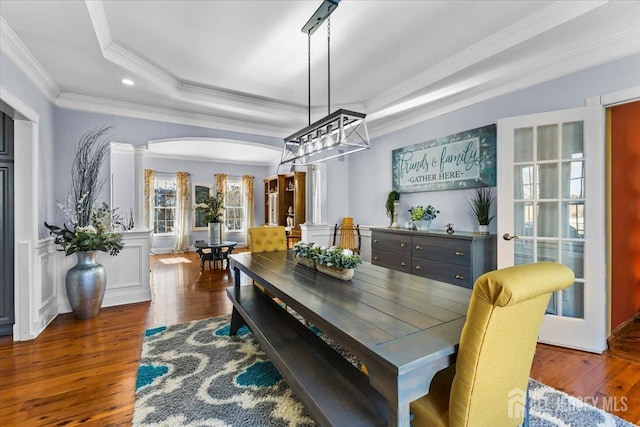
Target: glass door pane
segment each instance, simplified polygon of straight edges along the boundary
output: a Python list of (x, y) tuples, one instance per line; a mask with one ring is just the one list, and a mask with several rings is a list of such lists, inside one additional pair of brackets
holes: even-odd
[(520, 238), (514, 242), (514, 265), (540, 261), (559, 262), (565, 264), (575, 272), (576, 282), (568, 290), (553, 294), (546, 313), (561, 317), (584, 318), (584, 313), (585, 183), (584, 125), (582, 121), (575, 122), (546, 124), (534, 127), (518, 128), (514, 130), (514, 191), (513, 230)]

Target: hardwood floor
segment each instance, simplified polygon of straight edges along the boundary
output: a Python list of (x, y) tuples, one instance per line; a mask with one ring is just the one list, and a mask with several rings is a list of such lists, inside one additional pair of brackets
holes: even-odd
[[(72, 314), (59, 315), (36, 340), (13, 343), (9, 337), (0, 337), (0, 426), (97, 425), (130, 425), (133, 413), (135, 381), (144, 330), (151, 327), (181, 323), (231, 313), (231, 307), (223, 289), (233, 284), (229, 270), (201, 271), (195, 253), (151, 256), (152, 302), (105, 308), (94, 319), (76, 320)], [(640, 363), (605, 354), (597, 355), (539, 344), (532, 371), (532, 378), (585, 400), (636, 424), (640, 422)]]

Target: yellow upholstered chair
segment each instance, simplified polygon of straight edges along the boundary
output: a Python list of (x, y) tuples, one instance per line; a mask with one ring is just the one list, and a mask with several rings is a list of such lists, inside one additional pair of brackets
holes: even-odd
[(262, 252), (266, 252), (283, 250), (287, 250), (287, 240), (285, 227), (281, 226), (265, 226), (261, 227), (257, 227), (249, 228), (250, 251), (255, 253)]
[(547, 262), (515, 266), (487, 273), (477, 279), (473, 290), (465, 324), (462, 331), (456, 365), (437, 374), (432, 383), (429, 394), (411, 404), (413, 417), (412, 426), (453, 426), (517, 426), (523, 421), (523, 408), (528, 381), (540, 326), (550, 297), (553, 292), (569, 287), (574, 281), (574, 273), (564, 265)]
[[(265, 226), (261, 227), (257, 227), (249, 228), (250, 251), (253, 253), (277, 251), (288, 249), (286, 233), (285, 227), (281, 226)], [(253, 281), (253, 284), (265, 291), (263, 286)]]

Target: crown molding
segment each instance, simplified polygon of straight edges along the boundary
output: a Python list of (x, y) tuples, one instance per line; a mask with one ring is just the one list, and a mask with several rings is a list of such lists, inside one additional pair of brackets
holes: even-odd
[(605, 4), (609, 0), (600, 0), (598, 1), (576, 1), (568, 2), (558, 1), (500, 31), (495, 33), (479, 42), (448, 58), (443, 61), (394, 87), (385, 91), (366, 102), (366, 108), (370, 111), (379, 111), (390, 104), (459, 71), (469, 67), (571, 20)]
[(263, 124), (241, 120), (228, 119), (206, 115), (148, 106), (64, 92), (59, 95), (56, 102), (57, 106), (62, 108), (87, 111), (97, 113), (131, 117), (142, 119), (172, 123), (251, 134), (281, 138), (291, 132), (295, 132), (297, 129), (288, 127)]
[(31, 79), (41, 92), (53, 103), (56, 99), (61, 91), (53, 79), (44, 69), (22, 41), (0, 15), (0, 51), (4, 52), (21, 71), (30, 79)]
[(248, 120), (254, 119), (271, 121), (275, 120), (282, 121), (282, 117), (299, 114), (301, 118), (304, 111), (302, 106), (253, 97), (189, 84), (180, 80), (162, 68), (153, 65), (136, 54), (114, 42), (111, 35), (102, 0), (84, 0), (86, 4), (102, 55), (107, 60), (125, 69), (161, 89), (167, 95), (173, 99), (217, 109), (223, 111), (246, 116)]
[(34, 123), (39, 123), (39, 114), (30, 107), (24, 103), (21, 99), (5, 88), (0, 84), (0, 101), (5, 103), (14, 110), (15, 115), (13, 118), (17, 120), (26, 120), (30, 121)]
[(640, 52), (640, 25), (562, 54), (534, 64), (529, 63), (521, 65), (518, 70), (510, 70), (502, 75), (484, 83), (459, 92), (410, 111), (402, 113), (402, 118), (391, 116), (387, 118), (380, 116), (368, 123), (370, 137), (375, 138), (394, 132), (433, 118), (498, 96), (503, 95), (552, 80), (581, 70), (625, 57)]

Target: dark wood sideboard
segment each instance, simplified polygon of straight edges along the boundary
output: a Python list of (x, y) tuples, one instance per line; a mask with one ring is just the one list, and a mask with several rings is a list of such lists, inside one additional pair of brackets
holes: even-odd
[(389, 268), (471, 289), (477, 278), (484, 273), (496, 269), (496, 235), (483, 235), (476, 233), (457, 231), (453, 234), (448, 234), (444, 231), (418, 231), (405, 229), (385, 228), (373, 228), (372, 233), (371, 247), (372, 255), (372, 264)]

